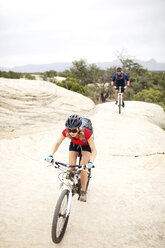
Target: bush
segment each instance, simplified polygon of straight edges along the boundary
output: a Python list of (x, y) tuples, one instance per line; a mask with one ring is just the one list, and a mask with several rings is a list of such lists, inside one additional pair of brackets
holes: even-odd
[(133, 97), (133, 100), (142, 101), (146, 102), (155, 103), (161, 105), (165, 110), (165, 102), (164, 93), (158, 90), (150, 89), (148, 90), (144, 89)]
[(161, 101), (163, 97), (162, 93), (158, 90), (151, 89), (149, 90), (143, 89), (145, 90), (143, 90), (135, 95), (133, 98), (134, 100), (138, 100), (147, 102), (151, 102), (152, 104), (152, 102), (157, 103)]
[(11, 71), (7, 72), (3, 71), (0, 71), (0, 77), (9, 78), (14, 79), (18, 79), (23, 78), (23, 74)]
[(100, 102), (99, 101), (99, 96), (98, 87), (97, 87), (93, 84), (89, 84), (91, 85), (87, 85), (84, 87), (85, 93), (85, 95), (95, 102), (96, 103)]
[(25, 78), (29, 80), (35, 80), (36, 79), (35, 76), (34, 76), (30, 74), (25, 74)]
[(61, 81), (63, 82), (57, 82), (59, 83), (55, 84), (59, 86), (75, 92), (79, 93), (83, 95), (85, 95), (85, 91), (83, 86), (78, 83), (75, 79), (69, 78), (68, 79)]

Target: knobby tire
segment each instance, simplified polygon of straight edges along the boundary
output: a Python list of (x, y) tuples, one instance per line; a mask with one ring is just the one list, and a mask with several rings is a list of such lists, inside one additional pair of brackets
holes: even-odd
[(55, 210), (53, 218), (52, 227), (52, 239), (54, 243), (59, 243), (62, 239), (65, 233), (69, 217), (69, 214), (66, 218), (66, 213), (68, 202), (69, 191), (67, 189), (63, 191), (62, 191), (58, 200)]
[(121, 114), (121, 98), (119, 98), (119, 114)]

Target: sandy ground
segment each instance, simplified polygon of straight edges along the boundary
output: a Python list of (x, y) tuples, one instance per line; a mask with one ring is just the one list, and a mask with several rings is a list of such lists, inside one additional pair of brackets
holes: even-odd
[[(107, 103), (96, 106), (88, 99), (80, 95), (55, 86), (53, 84), (40, 81), (16, 80), (10, 80), (0, 79), (1, 92), (0, 97), (0, 123), (1, 127), (0, 134), (0, 173), (1, 177), (0, 184), (0, 248), (27, 248), (32, 247), (37, 248), (54, 247), (69, 248), (82, 248), (87, 247), (96, 248), (165, 248), (165, 132), (159, 127), (164, 125), (165, 115), (162, 109), (157, 105), (140, 102), (127, 102), (120, 116), (115, 103)], [(59, 182), (57, 177), (59, 171), (45, 165), (44, 157), (49, 154), (50, 149), (64, 127), (65, 119), (71, 113), (77, 113), (88, 116), (92, 119), (98, 153), (95, 163), (96, 168), (92, 172), (93, 176), (90, 184), (87, 203), (77, 202), (77, 195), (73, 199), (71, 213), (66, 233), (62, 242), (58, 245), (53, 244), (51, 240), (51, 221), (58, 196)], [(67, 162), (69, 140), (66, 139), (55, 156), (57, 160)]]

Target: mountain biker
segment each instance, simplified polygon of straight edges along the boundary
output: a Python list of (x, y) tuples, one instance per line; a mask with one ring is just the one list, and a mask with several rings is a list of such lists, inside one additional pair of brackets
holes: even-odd
[[(58, 149), (61, 144), (66, 137), (70, 138), (71, 140), (69, 148), (69, 164), (74, 165), (76, 165), (76, 162), (79, 151), (79, 149), (82, 149), (82, 156), (81, 160), (80, 165), (86, 165), (86, 169), (81, 171), (80, 177), (81, 183), (81, 188), (80, 201), (86, 202), (87, 198), (86, 190), (87, 178), (87, 170), (93, 166), (93, 163), (97, 153), (95, 145), (94, 140), (91, 133), (88, 128), (80, 126), (82, 125), (82, 121), (81, 117), (75, 114), (70, 116), (69, 116), (65, 123), (65, 128), (55, 144), (53, 146), (50, 155), (45, 159), (48, 161), (50, 157), (50, 162), (53, 157), (53, 156)], [(84, 139), (85, 136), (85, 141)]]
[(127, 83), (127, 87), (131, 86), (130, 85), (130, 82), (128, 76), (123, 72), (122, 71), (122, 70), (119, 66), (116, 71), (117, 72), (113, 74), (113, 77), (111, 83), (111, 87), (114, 87), (114, 82), (116, 87), (115, 97), (116, 103), (114, 104), (118, 104), (118, 103), (117, 99), (118, 95), (119, 86), (121, 86), (122, 98), (122, 107), (126, 106), (125, 105), (124, 100), (124, 90), (125, 82)]

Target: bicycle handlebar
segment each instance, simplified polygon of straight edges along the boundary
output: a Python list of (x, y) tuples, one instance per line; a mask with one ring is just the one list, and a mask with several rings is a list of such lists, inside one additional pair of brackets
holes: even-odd
[[(118, 89), (116, 88), (118, 87), (114, 86), (115, 89)], [(124, 88), (127, 88), (127, 86), (124, 86)], [(123, 86), (118, 86), (121, 87)]]
[[(52, 162), (50, 162), (52, 165), (53, 166), (56, 168), (64, 167), (69, 168), (74, 168), (80, 170), (82, 170), (86, 168), (86, 165), (73, 165), (67, 164), (60, 162), (56, 161), (53, 159), (52, 158)], [(92, 166), (93, 169), (95, 166)]]

